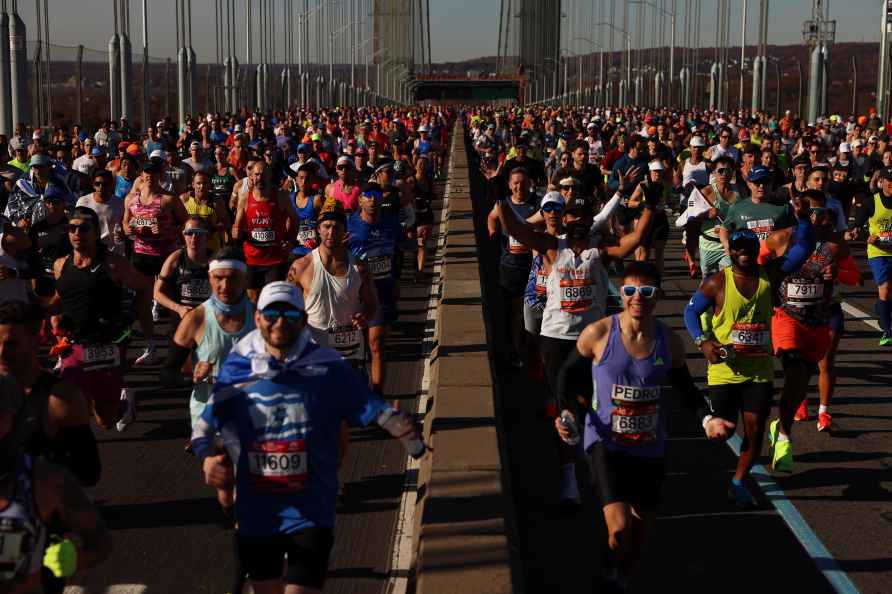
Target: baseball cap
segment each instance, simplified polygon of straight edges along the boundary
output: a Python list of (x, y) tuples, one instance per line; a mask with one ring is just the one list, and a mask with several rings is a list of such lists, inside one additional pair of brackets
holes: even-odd
[(98, 147), (95, 147), (91, 150), (90, 155), (94, 157), (99, 156), (105, 156), (105, 152), (102, 148)]
[(864, 145), (864, 141), (859, 138), (852, 141), (851, 146), (853, 147), (860, 147)]
[(140, 152), (140, 148), (138, 144), (132, 143), (134, 144), (129, 144), (126, 149), (127, 154), (131, 155), (132, 156), (137, 156)]
[(892, 168), (884, 168), (880, 170), (879, 177), (882, 179), (888, 180), (892, 180)]
[(690, 142), (690, 147), (704, 147), (705, 143), (702, 137), (698, 136), (693, 136)]
[(540, 209), (544, 209), (546, 205), (551, 204), (555, 204), (559, 205), (562, 210), (565, 205), (565, 201), (563, 197), (559, 192), (555, 191), (551, 191), (546, 193), (542, 200), (540, 205)]
[(591, 202), (586, 198), (581, 196), (577, 196), (566, 202), (564, 208), (564, 213), (577, 211), (584, 215), (592, 212), (593, 208)]
[(353, 160), (348, 156), (344, 155), (345, 156), (342, 156), (337, 159), (336, 166), (347, 165), (351, 165), (353, 164)]
[(18, 150), (25, 150), (29, 143), (27, 143), (20, 137), (13, 137), (9, 142), (9, 146), (13, 151)]
[(430, 132), (430, 128), (426, 125), (422, 125), (418, 128), (418, 132), (421, 133), (426, 133)]
[(305, 152), (303, 153), (309, 152), (309, 148), (307, 144), (298, 144), (297, 151), (298, 153), (303, 152)]
[(380, 172), (389, 170), (393, 168), (393, 162), (390, 160), (385, 160), (377, 165), (374, 172), (376, 174), (380, 173)]
[(317, 134), (313, 134), (311, 137), (311, 141), (321, 141), (321, 135)]
[(161, 159), (151, 158), (145, 162), (142, 167), (142, 172), (152, 174), (161, 172), (163, 165)]
[(303, 296), (301, 290), (296, 286), (286, 281), (275, 281), (266, 285), (262, 290), (257, 303), (257, 309), (262, 310), (275, 303), (284, 303), (302, 311), (305, 309)]
[(649, 172), (650, 171), (663, 171), (664, 169), (662, 162), (659, 160), (652, 160), (648, 165)]
[(93, 162), (88, 160), (76, 160), (73, 166), (75, 170), (82, 174), (89, 175), (94, 168)]
[(166, 152), (160, 149), (155, 149), (157, 150), (152, 151), (150, 155), (149, 154), (150, 159), (157, 159), (162, 160), (166, 158)]
[(750, 171), (747, 179), (751, 182), (756, 182), (771, 178), (771, 172), (766, 168), (762, 166), (754, 166)]
[(190, 145), (190, 150), (195, 149), (200, 149), (201, 147), (200, 143), (196, 141), (193, 141)]
[(849, 143), (844, 142), (839, 145), (838, 151), (841, 153), (850, 153), (851, 151), (851, 147)]
[(45, 166), (51, 164), (51, 159), (47, 156), (43, 154), (38, 153), (33, 156), (30, 160), (28, 164), (28, 168), (39, 166)]

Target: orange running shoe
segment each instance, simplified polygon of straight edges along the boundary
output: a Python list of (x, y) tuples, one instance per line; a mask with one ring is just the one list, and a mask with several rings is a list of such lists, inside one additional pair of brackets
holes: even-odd
[(825, 412), (822, 412), (818, 414), (817, 429), (820, 432), (831, 432), (832, 418), (830, 414)]
[(796, 412), (794, 416), (794, 421), (799, 422), (808, 421), (809, 417), (806, 400), (803, 400)]

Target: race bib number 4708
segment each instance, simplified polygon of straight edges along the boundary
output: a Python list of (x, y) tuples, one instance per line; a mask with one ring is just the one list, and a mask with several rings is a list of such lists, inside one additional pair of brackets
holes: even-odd
[(300, 491), (306, 488), (308, 481), (308, 457), (305, 440), (277, 440), (251, 443), (247, 452), (251, 485), (257, 492), (266, 493), (287, 493)]

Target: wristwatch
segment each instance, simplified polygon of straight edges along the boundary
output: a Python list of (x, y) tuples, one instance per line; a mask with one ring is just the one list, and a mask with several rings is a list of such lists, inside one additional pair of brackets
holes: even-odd
[(694, 339), (694, 341), (695, 345), (699, 348), (700, 348), (702, 344), (708, 340), (708, 337), (704, 334)]

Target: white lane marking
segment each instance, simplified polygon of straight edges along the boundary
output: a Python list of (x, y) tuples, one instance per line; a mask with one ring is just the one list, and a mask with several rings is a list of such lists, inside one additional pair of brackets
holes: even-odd
[[(108, 587), (104, 590), (105, 594), (144, 594), (147, 590), (147, 584), (117, 584)], [(85, 594), (88, 592), (81, 586), (74, 585), (65, 587), (64, 594)]]
[(882, 331), (876, 318), (854, 306), (844, 301), (840, 304), (843, 310), (856, 320), (860, 321), (873, 328), (879, 331)]
[[(421, 462), (407, 455), (406, 475), (395, 532), (390, 569), (389, 586), (386, 591), (390, 594), (406, 594), (409, 584), (413, 552), (415, 513), (417, 497), (417, 482)], [(448, 209), (454, 165), (455, 142), (453, 138), (450, 150), (450, 156), (442, 204), (437, 225), (438, 240), (433, 262), (433, 279), (429, 296), (425, 329), (432, 321), (436, 324), (437, 306), (442, 293), (442, 258), (444, 254), (446, 237), (444, 222)], [(423, 338), (423, 348), (424, 364), (418, 406), (418, 412), (424, 419), (428, 412), (430, 396), (430, 353), (434, 345), (436, 334), (436, 327), (433, 332)]]
[[(858, 589), (793, 504), (786, 496), (783, 490), (763, 465), (755, 464), (750, 472), (753, 479), (803, 547), (817, 568), (839, 594), (860, 594)], [(725, 442), (739, 458), (741, 439), (737, 434)]]

